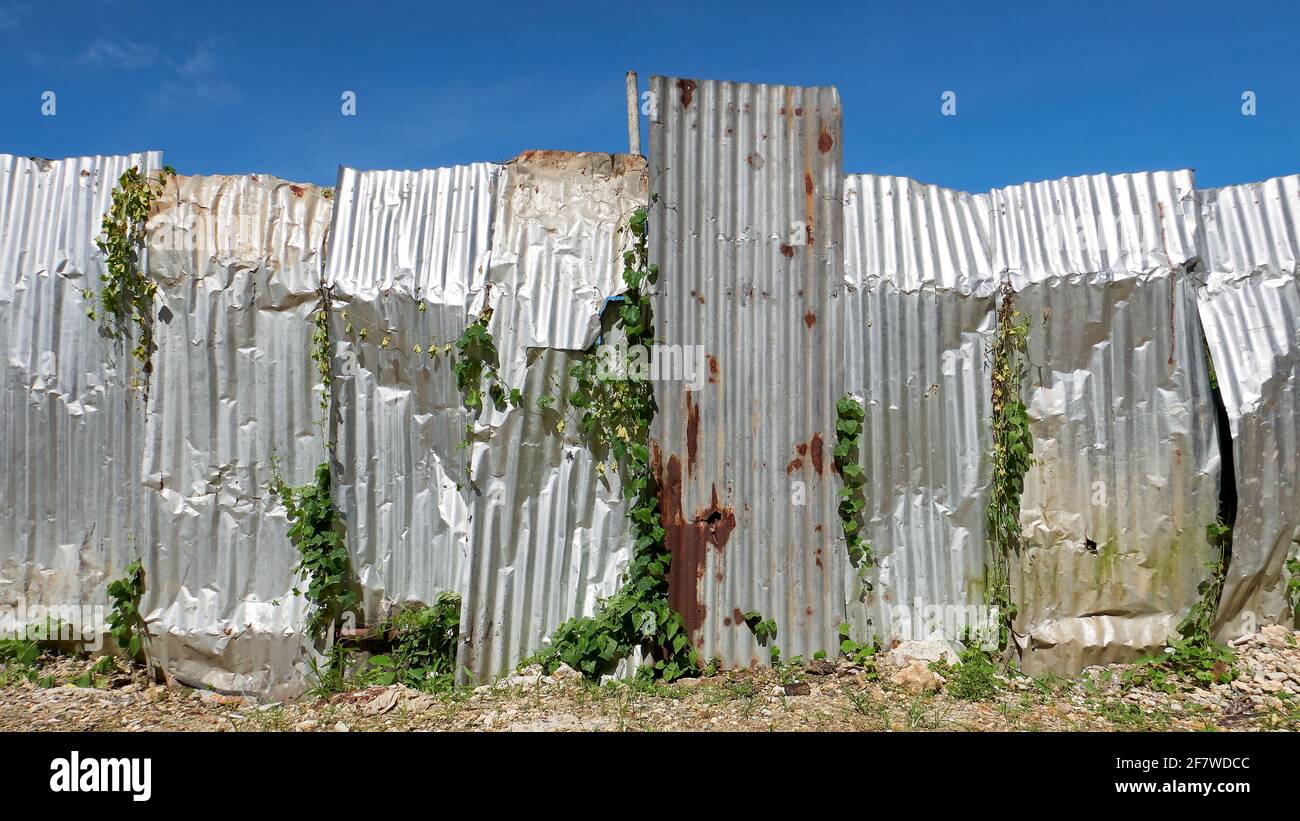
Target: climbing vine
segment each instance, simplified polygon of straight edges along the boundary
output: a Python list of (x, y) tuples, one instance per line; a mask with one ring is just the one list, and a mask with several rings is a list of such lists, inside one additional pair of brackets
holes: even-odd
[(321, 306), (315, 313), (313, 319), (314, 330), (311, 338), (312, 344), (311, 357), (321, 378), (322, 388), (319, 404), (323, 426), (326, 430), (327, 448), (332, 448), (332, 444), (328, 442), (329, 411), (331, 406), (333, 377), (332, 354), (328, 330), (331, 305), (329, 290), (321, 289)]
[(109, 319), (106, 329), (112, 339), (123, 339), (127, 334), (126, 323), (133, 322), (137, 330), (136, 343), (131, 352), (147, 379), (152, 369), (151, 356), (153, 349), (153, 302), (158, 288), (141, 269), (140, 258), (145, 242), (145, 229), (152, 202), (161, 191), (168, 177), (176, 175), (174, 169), (166, 165), (152, 180), (136, 165), (122, 174), (112, 193), (112, 203), (102, 222), (102, 236), (95, 242), (105, 257), (106, 272), (99, 277), (103, 285), (98, 295), (87, 289), (82, 294), (91, 303), (87, 310), (88, 317), (96, 321), (101, 314)]
[(838, 510), (846, 542), (847, 554), (852, 565), (857, 569), (863, 592), (871, 591), (872, 587), (866, 572), (873, 564), (871, 544), (861, 536), (862, 514), (866, 504), (864, 489), (867, 477), (859, 461), (859, 444), (864, 425), (865, 407), (852, 396), (846, 395), (837, 400), (836, 444), (834, 451), (835, 463), (845, 485), (839, 492)]
[[(491, 307), (485, 307), (475, 319), (467, 326), (453, 345), (459, 354), (452, 365), (458, 391), (461, 393), (463, 405), (470, 415), (466, 423), (465, 437), (461, 447), (468, 446), (472, 437), (474, 416), (483, 409), (484, 393), (498, 411), (504, 411), (507, 400), (516, 405), (521, 404), (522, 396), (518, 389), (508, 390), (499, 377), (499, 362), (495, 341), (487, 327), (493, 313)], [(436, 348), (430, 346), (431, 356)]]
[[(329, 458), (316, 466), (312, 483), (296, 487), (289, 486), (282, 477), (277, 460), (273, 455), (271, 488), (286, 509), (290, 522), (288, 537), (299, 551), (299, 561), (293, 571), (307, 580), (307, 590), (293, 589), (294, 595), (304, 595), (309, 603), (307, 631), (315, 640), (321, 640), (358, 601), (350, 559), (345, 545), (342, 524), (332, 496)], [(328, 290), (322, 289), (320, 306), (313, 316), (311, 358), (321, 378), (322, 388), (319, 403), (327, 457), (334, 447), (329, 431), (329, 415), (332, 401), (333, 361), (329, 332), (331, 302)]]
[(327, 460), (316, 467), (314, 483), (292, 488), (284, 482), (277, 469), (273, 469), (273, 488), (286, 509), (291, 523), (288, 535), (299, 551), (300, 559), (293, 572), (304, 575), (308, 583), (306, 591), (294, 589), (294, 595), (305, 595), (310, 605), (307, 627), (309, 633), (316, 639), (323, 639), (331, 627), (337, 624), (343, 613), (354, 607), (358, 599), (354, 585), (350, 559), (344, 543), (342, 528), (332, 496), (329, 464)]
[[(698, 671), (697, 656), (679, 615), (668, 602), (668, 577), (671, 553), (667, 546), (649, 450), (649, 429), (656, 410), (651, 382), (645, 380), (606, 378), (609, 373), (628, 373), (602, 357), (614, 356), (607, 347), (602, 354), (593, 354), (569, 368), (574, 387), (567, 397), (567, 403), (578, 414), (577, 425), (599, 450), (607, 447), (622, 476), (634, 544), (633, 556), (619, 591), (599, 604), (594, 616), (570, 619), (556, 628), (550, 649), (539, 659), (551, 671), (562, 662), (594, 679), (640, 647), (648, 659), (639, 674), (670, 680)], [(632, 214), (627, 223), (633, 245), (623, 255), (625, 292), (614, 326), (625, 335), (628, 351), (653, 344), (654, 336), (650, 298), (644, 287), (657, 281), (658, 267), (648, 261), (648, 213), (643, 207)]]
[(1008, 647), (1011, 625), (1017, 612), (1010, 590), (1010, 562), (1012, 554), (1020, 549), (1020, 503), (1025, 476), (1032, 462), (1033, 443), (1026, 407), (1020, 394), (1024, 371), (1023, 358), (1027, 348), (1028, 321), (1018, 321), (1019, 314), (1015, 306), (1015, 295), (1009, 282), (1002, 287), (996, 330), (991, 349), (992, 381), (993, 479), (986, 521), (992, 556), (986, 582), (988, 603), (997, 608), (1000, 620), (999, 649)]

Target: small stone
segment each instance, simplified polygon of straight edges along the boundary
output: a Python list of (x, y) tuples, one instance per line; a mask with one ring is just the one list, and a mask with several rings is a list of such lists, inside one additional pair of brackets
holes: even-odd
[(319, 721), (312, 719), (307, 719), (298, 722), (294, 726), (294, 730), (300, 732), (307, 732), (314, 731), (319, 725)]
[(786, 696), (806, 696), (811, 694), (811, 686), (806, 682), (793, 682), (784, 685), (783, 691)]
[(891, 682), (901, 687), (913, 695), (917, 695), (927, 692), (937, 691), (940, 687), (940, 679), (925, 664), (918, 660), (899, 670), (891, 678)]
[(562, 682), (566, 681), (575, 682), (581, 681), (583, 677), (581, 673), (565, 663), (561, 663), (551, 675), (552, 679), (558, 682)]
[(350, 727), (346, 723), (339, 721), (334, 727), (334, 732), (343, 732), (345, 733), (350, 731)]

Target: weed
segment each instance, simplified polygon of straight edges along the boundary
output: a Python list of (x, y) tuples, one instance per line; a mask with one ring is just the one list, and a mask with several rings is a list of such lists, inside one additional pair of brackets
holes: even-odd
[(755, 637), (760, 646), (767, 646), (768, 642), (777, 636), (777, 625), (774, 619), (764, 619), (759, 611), (749, 611), (744, 614), (744, 621)]
[(972, 646), (962, 652), (959, 665), (949, 673), (947, 690), (951, 696), (968, 701), (985, 701), (995, 696), (999, 688), (999, 682), (997, 678), (997, 667), (991, 655), (977, 646)]
[(140, 603), (146, 588), (145, 573), (140, 560), (136, 559), (124, 568), (124, 577), (109, 582), (107, 590), (111, 605), (111, 611), (107, 620), (111, 636), (130, 661), (137, 661), (143, 655), (148, 663), (148, 626), (140, 612)]
[(393, 634), (391, 654), (374, 656), (369, 662), (368, 680), (376, 684), (385, 685), (400, 683), (418, 690), (443, 692), (453, 689), (460, 621), (461, 597), (453, 592), (445, 592), (439, 596), (432, 607), (411, 607), (403, 610), (388, 627)]

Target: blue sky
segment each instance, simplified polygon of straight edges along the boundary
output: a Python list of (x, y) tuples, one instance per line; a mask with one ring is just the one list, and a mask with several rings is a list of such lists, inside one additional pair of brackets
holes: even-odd
[[(0, 0), (0, 152), (55, 157), (160, 148), (181, 173), (269, 173), (292, 180), (333, 185), (339, 164), (369, 169), (433, 167), (480, 160), (501, 161), (529, 148), (626, 151), (624, 71), (636, 68), (644, 85), (650, 74), (838, 87), (844, 109), (846, 171), (900, 174), (968, 191), (1073, 174), (1193, 167), (1203, 188), (1300, 171), (1300, 9), (1285, 3), (1032, 3), (993, 13), (980, 3), (575, 3), (233, 2), (222, 3)], [(340, 95), (347, 89), (357, 94), (357, 117), (342, 117)], [(941, 94), (957, 93), (957, 117), (940, 116)], [(41, 116), (42, 93), (56, 92), (57, 115)], [(1243, 117), (1241, 94), (1255, 92), (1257, 116)]]

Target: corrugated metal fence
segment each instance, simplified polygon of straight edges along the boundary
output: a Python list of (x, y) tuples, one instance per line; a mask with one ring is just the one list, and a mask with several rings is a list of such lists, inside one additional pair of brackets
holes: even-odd
[[(1197, 193), (1190, 171), (1072, 178), (968, 194), (896, 177), (844, 176), (842, 116), (836, 90), (654, 78), (650, 157), (532, 151), (511, 162), (409, 172), (341, 170), (335, 192), (267, 177), (181, 177), (169, 182), (149, 221), (146, 269), (159, 288), (153, 369), (147, 395), (133, 389), (129, 355), (86, 317), (83, 289), (97, 290), (103, 259), (93, 245), (115, 181), (127, 167), (160, 168), (159, 153), (50, 162), (0, 156), (0, 333), (5, 355), (0, 427), (0, 605), (103, 603), (105, 582), (137, 555), (145, 559), (158, 656), (182, 679), (279, 698), (302, 690), (307, 659), (284, 510), (267, 489), (274, 468), (296, 485), (328, 458), (368, 621), (452, 589), (464, 599), (461, 661), (476, 677), (499, 673), (539, 647), (556, 625), (615, 591), (631, 550), (620, 487), (575, 431), (558, 429), (568, 368), (596, 341), (605, 304), (621, 290), (622, 221), (651, 203), (651, 254), (662, 270), (655, 300), (658, 341), (700, 351), (707, 379), (657, 381), (656, 456), (673, 564), (672, 595), (704, 657), (747, 666), (766, 656), (742, 622), (750, 609), (776, 619), (785, 656), (834, 649), (841, 621), (859, 638), (904, 639), (952, 630), (951, 613), (983, 610), (991, 439), (987, 351), (999, 286), (1009, 281), (1031, 330), (1024, 393), (1036, 446), (1021, 508), (1025, 547), (1013, 565), (1017, 642), (1026, 670), (1064, 670), (1129, 657), (1164, 640), (1197, 596), (1227, 464), (1233, 464), (1239, 517), (1219, 625), (1225, 638), (1264, 622), (1291, 619), (1283, 567), (1300, 540), (1297, 492), (1300, 177)], [(864, 591), (846, 556), (836, 508), (835, 400), (847, 393), (865, 404), (866, 534), (877, 558)], [(505, 384), (560, 401), (466, 415), (444, 349), (487, 306)], [(310, 318), (327, 305), (334, 377), (329, 414), (321, 411)], [(1207, 345), (1231, 426), (1232, 458), (1220, 453)]]

